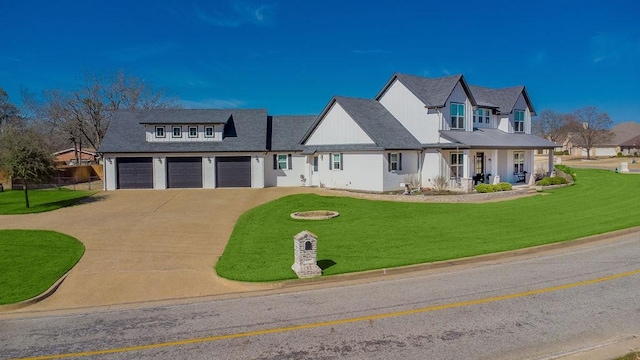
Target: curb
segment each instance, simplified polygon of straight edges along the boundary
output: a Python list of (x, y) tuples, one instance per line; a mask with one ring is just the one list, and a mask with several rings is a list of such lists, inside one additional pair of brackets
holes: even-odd
[(42, 293), (29, 299), (16, 303), (4, 305), (0, 305), (0, 313), (4, 313), (13, 311), (32, 305), (41, 301), (47, 298), (55, 293), (58, 288), (64, 281), (68, 275), (68, 271), (52, 285), (46, 290)]

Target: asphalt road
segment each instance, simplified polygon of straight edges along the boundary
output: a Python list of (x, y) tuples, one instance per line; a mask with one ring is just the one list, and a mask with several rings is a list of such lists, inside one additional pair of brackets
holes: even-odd
[(0, 358), (25, 358), (65, 354), (103, 359), (525, 359), (552, 358), (557, 355), (598, 344), (616, 341), (640, 332), (640, 236), (632, 235), (611, 243), (600, 244), (522, 260), (419, 273), (405, 278), (260, 296), (252, 296), (198, 303), (73, 315), (50, 316), (0, 320)]

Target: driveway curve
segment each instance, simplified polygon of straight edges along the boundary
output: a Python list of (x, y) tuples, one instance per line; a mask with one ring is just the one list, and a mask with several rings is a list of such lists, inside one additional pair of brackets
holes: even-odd
[[(38, 229), (53, 230), (76, 237), (84, 243), (86, 252), (58, 289), (49, 298), (22, 310), (39, 311), (71, 309), (225, 294), (246, 290), (247, 285), (217, 279), (212, 267), (223, 252), (238, 217), (250, 208), (286, 195), (314, 191), (307, 188), (269, 188), (258, 189), (168, 190), (164, 191), (142, 190), (129, 190), (99, 193), (82, 204), (45, 213), (0, 216), (0, 229)], [(254, 284), (251, 289), (269, 286)]]

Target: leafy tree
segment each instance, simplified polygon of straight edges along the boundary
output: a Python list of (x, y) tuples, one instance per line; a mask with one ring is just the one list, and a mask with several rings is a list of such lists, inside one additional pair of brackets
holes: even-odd
[(551, 141), (556, 142), (564, 139), (570, 132), (570, 125), (573, 120), (572, 114), (567, 114), (559, 113), (548, 109), (542, 111), (537, 117), (533, 119), (532, 129), (535, 134), (544, 137)]
[(587, 106), (577, 110), (572, 114), (574, 118), (570, 124), (570, 128), (578, 145), (587, 151), (587, 159), (590, 159), (591, 149), (597, 145), (605, 144), (613, 138), (613, 134), (610, 129), (614, 123), (606, 112), (600, 112), (598, 108), (594, 106)]
[(0, 136), (0, 168), (10, 177), (21, 180), (24, 188), (25, 204), (28, 209), (30, 206), (28, 192), (28, 184), (40, 183), (47, 180), (52, 176), (54, 169), (54, 164), (50, 149), (46, 145), (45, 140), (41, 134), (31, 128), (19, 129), (12, 127), (6, 127)]
[(165, 96), (163, 91), (157, 90), (137, 77), (126, 75), (121, 71), (113, 75), (101, 76), (90, 74), (86, 75), (83, 84), (77, 89), (70, 91), (52, 90), (45, 93), (46, 102), (44, 110), (47, 117), (66, 137), (69, 142), (74, 144), (77, 151), (81, 149), (83, 143), (98, 149), (108, 127), (112, 113), (117, 110), (123, 109), (175, 108), (180, 107), (176, 100)]

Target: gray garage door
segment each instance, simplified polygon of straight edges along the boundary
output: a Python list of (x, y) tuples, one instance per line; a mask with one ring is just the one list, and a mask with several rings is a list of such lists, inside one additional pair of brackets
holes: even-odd
[(116, 158), (117, 172), (118, 189), (138, 189), (153, 188), (153, 166), (151, 157), (146, 157), (142, 158)]
[(203, 188), (202, 177), (202, 157), (177, 157), (175, 158), (167, 158), (167, 188)]
[(251, 187), (251, 157), (247, 156), (239, 156), (235, 157), (216, 157), (216, 187)]

